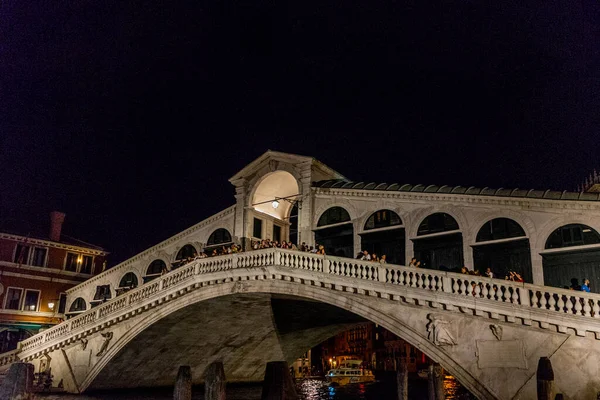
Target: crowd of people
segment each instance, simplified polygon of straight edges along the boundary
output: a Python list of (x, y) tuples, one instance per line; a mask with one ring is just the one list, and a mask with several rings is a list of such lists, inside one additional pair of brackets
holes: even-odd
[[(281, 241), (266, 239), (261, 240), (255, 240), (251, 242), (251, 250), (257, 250), (271, 248), (277, 248), (293, 250), (315, 254), (326, 255), (324, 245), (309, 246), (304, 242), (298, 246), (290, 241)], [(194, 257), (188, 257), (184, 259), (178, 260), (173, 264), (171, 269), (163, 268), (162, 275), (168, 272), (172, 269), (178, 268), (190, 262), (200, 259), (229, 254), (239, 253), (244, 251), (241, 245), (231, 244), (231, 245), (214, 248), (208, 252), (202, 251)], [(363, 250), (357, 254), (355, 258), (359, 260), (383, 263), (387, 263), (387, 256), (384, 254), (379, 256), (374, 252), (370, 254), (367, 250)], [(468, 275), (481, 276), (485, 276), (491, 278), (497, 278), (496, 274), (488, 267), (482, 275), (479, 269), (469, 270), (464, 266), (460, 268), (460, 273)], [(583, 284), (579, 286), (578, 279), (572, 278), (570, 286), (564, 286), (565, 289), (579, 291), (590, 292), (590, 281), (585, 278)], [(524, 278), (517, 272), (510, 270), (504, 277), (505, 280), (517, 282), (525, 282)], [(422, 268), (422, 262), (413, 257), (407, 267)]]

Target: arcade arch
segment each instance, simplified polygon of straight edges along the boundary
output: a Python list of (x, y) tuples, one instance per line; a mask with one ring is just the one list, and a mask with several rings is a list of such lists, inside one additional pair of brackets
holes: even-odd
[(436, 212), (423, 219), (418, 228), (417, 233), (417, 237), (412, 239), (414, 244), (414, 255), (421, 263), (421, 267), (443, 270), (456, 270), (461, 268), (464, 264), (463, 243), (463, 237), (456, 219), (447, 213), (441, 212)]
[(145, 275), (143, 278), (144, 283), (148, 282), (160, 276), (162, 272), (167, 270), (167, 266), (165, 262), (161, 259), (156, 259), (147, 267)]
[(502, 278), (507, 275), (510, 271), (514, 271), (520, 274), (526, 282), (532, 283), (531, 253), (529, 240), (522, 226), (512, 219), (502, 217), (492, 219), (486, 222), (479, 230), (476, 236), (476, 243), (472, 245), (473, 249), (474, 269), (481, 271), (482, 276), (488, 267), (493, 271), (495, 278)]
[(333, 206), (324, 211), (320, 216), (317, 223), (317, 227), (314, 231), (315, 235), (315, 243), (324, 246), (326, 254), (342, 257), (346, 257), (353, 258), (354, 246), (354, 227), (349, 213), (345, 208), (338, 206)]
[(403, 222), (399, 215), (393, 211), (388, 209), (382, 209), (371, 214), (367, 219), (363, 228), (363, 232), (360, 233), (361, 239), (361, 249), (366, 250), (371, 254), (375, 253), (378, 256), (386, 255), (388, 263), (404, 265), (405, 255), (405, 231)]
[(571, 223), (557, 228), (546, 238), (545, 248), (542, 252), (544, 279), (546, 285), (558, 287), (576, 287), (582, 284), (584, 279), (589, 279), (591, 291), (600, 293), (600, 271), (598, 271), (598, 260), (600, 260), (600, 234), (593, 228), (585, 224)]

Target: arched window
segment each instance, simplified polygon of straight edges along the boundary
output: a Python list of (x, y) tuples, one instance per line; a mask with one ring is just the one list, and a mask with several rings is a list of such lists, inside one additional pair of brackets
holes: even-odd
[(146, 275), (158, 275), (162, 273), (163, 269), (166, 269), (166, 265), (164, 261), (160, 259), (157, 259), (152, 262), (149, 266), (146, 272)]
[(390, 210), (379, 210), (371, 215), (365, 223), (364, 230), (368, 230), (382, 228), (402, 224), (400, 217), (394, 212)]
[(138, 281), (136, 275), (132, 272), (127, 272), (122, 278), (119, 284), (120, 289), (121, 288), (133, 288), (137, 287), (138, 283)]
[(86, 310), (86, 302), (83, 298), (79, 297), (72, 303), (69, 309), (69, 312), (81, 312)]
[(524, 230), (518, 223), (511, 219), (505, 218), (497, 218), (487, 222), (479, 231), (476, 238), (476, 242), (481, 242), (504, 239), (520, 237), (525, 237), (526, 235)]
[(196, 249), (192, 246), (192, 245), (188, 244), (181, 248), (177, 254), (176, 259), (177, 260), (183, 260), (188, 258), (189, 257), (193, 258), (196, 257), (197, 253)]
[(224, 228), (220, 228), (220, 229), (215, 230), (210, 236), (207, 243), (207, 246), (211, 246), (220, 244), (224, 243), (228, 243), (232, 242), (231, 234), (225, 229)]
[(590, 227), (582, 224), (569, 224), (556, 229), (548, 238), (546, 242), (545, 248), (550, 249), (584, 245), (595, 244), (600, 243), (600, 236), (597, 231)]
[(317, 225), (318, 227), (336, 224), (344, 222), (347, 222), (351, 220), (349, 213), (345, 209), (341, 207), (331, 207), (322, 214), (319, 219)]
[(458, 224), (454, 218), (448, 214), (444, 213), (434, 213), (423, 220), (420, 225), (418, 229), (417, 236), (425, 235), (430, 234), (448, 231), (458, 230), (459, 228)]

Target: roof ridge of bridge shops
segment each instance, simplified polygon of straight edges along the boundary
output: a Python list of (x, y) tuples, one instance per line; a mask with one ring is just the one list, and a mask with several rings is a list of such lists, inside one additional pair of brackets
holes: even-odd
[(361, 190), (386, 191), (426, 193), (452, 194), (473, 195), (499, 197), (508, 197), (555, 200), (592, 201), (600, 201), (600, 193), (563, 191), (530, 189), (508, 188), (500, 188), (496, 189), (487, 187), (481, 188), (474, 187), (439, 185), (409, 184), (391, 183), (392, 184), (363, 181), (356, 182), (343, 179), (333, 179), (313, 182), (312, 187), (325, 189), (329, 188), (334, 189)]

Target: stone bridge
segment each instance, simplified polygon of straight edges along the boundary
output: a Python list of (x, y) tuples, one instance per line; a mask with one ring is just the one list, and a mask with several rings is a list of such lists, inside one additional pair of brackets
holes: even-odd
[(420, 269), (277, 249), (266, 249), (196, 260), (22, 342), (18, 350), (0, 357), (0, 366), (18, 360), (33, 363), (37, 372), (50, 366), (56, 383), (61, 379), (66, 390), (75, 393), (96, 389), (173, 385), (179, 365), (192, 365), (194, 383), (201, 382), (204, 369), (213, 361), (223, 361), (228, 381), (262, 381), (265, 362), (276, 360), (292, 361), (311, 347), (339, 332), (366, 320), (376, 323), (401, 337), (439, 363), (480, 399), (535, 399), (537, 360), (544, 355), (551, 358), (555, 372), (557, 389), (568, 399), (595, 399), (600, 387), (600, 295), (426, 269)]

